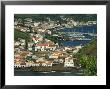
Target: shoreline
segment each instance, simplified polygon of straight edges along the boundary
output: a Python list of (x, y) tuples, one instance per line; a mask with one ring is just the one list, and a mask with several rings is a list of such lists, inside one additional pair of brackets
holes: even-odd
[(31, 71), (35, 72), (33, 71), (38, 72), (76, 72), (80, 70), (80, 68), (74, 67), (67, 67), (69, 68), (61, 67), (28, 67), (24, 68), (14, 68), (14, 71)]

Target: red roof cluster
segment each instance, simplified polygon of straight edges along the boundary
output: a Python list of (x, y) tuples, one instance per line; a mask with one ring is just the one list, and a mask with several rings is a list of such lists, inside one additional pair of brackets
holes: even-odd
[(37, 46), (49, 46), (49, 44), (37, 44)]

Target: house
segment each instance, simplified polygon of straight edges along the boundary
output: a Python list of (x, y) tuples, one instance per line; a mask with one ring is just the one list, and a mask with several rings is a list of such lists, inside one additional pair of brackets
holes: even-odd
[(28, 50), (31, 51), (33, 50), (32, 47), (34, 43), (30, 42), (28, 42)]
[(62, 59), (54, 59), (54, 63), (57, 63), (55, 62), (59, 63), (63, 63), (65, 61)]
[(18, 48), (14, 48), (14, 52), (16, 53), (20, 53), (20, 49)]
[(45, 61), (44, 59), (46, 58), (42, 57), (40, 59), (39, 57), (36, 61), (37, 63), (40, 62), (41, 63)]
[(28, 30), (25, 28), (21, 28), (20, 31), (25, 32)]
[(57, 59), (61, 56), (63, 56), (63, 53), (59, 51), (56, 51), (52, 53), (49, 57), (50, 58)]
[(51, 35), (53, 33), (49, 30), (47, 30), (47, 33)]
[(34, 35), (34, 36), (39, 38), (43, 38), (43, 36), (42, 35), (37, 33), (37, 34)]
[(39, 22), (34, 22), (34, 25), (35, 27), (39, 25), (41, 23)]
[(18, 68), (22, 66), (19, 64), (14, 64), (14, 68)]
[(33, 63), (32, 66), (40, 66), (40, 63)]
[(35, 62), (35, 63), (31, 61), (27, 62), (26, 63), (26, 67), (36, 66), (40, 66), (40, 63)]
[(19, 64), (22, 62), (20, 61), (24, 58), (19, 54), (15, 54), (14, 57), (14, 63), (17, 64), (15, 63)]
[(30, 62), (26, 62), (26, 67), (31, 67), (33, 63), (33, 62), (28, 61)]
[(26, 67), (26, 63), (21, 61), (23, 60), (21, 59), (19, 60), (14, 60), (14, 68), (25, 67)]
[(62, 63), (65, 61), (63, 59), (59, 59), (59, 62)]
[(26, 67), (26, 63), (24, 62), (23, 61), (20, 65), (20, 67)]
[[(24, 39), (18, 38), (19, 41), (14, 42), (14, 47), (16, 48), (20, 48), (18, 50), (25, 50), (25, 44), (26, 44)], [(15, 50), (17, 51), (17, 49)]]
[(65, 57), (64, 67), (74, 67), (74, 63), (73, 58), (69, 57), (67, 57), (66, 59)]
[(50, 55), (49, 58), (58, 59), (59, 58), (59, 54), (55, 53), (54, 53)]
[(14, 43), (15, 48), (16, 47), (20, 45), (20, 43), (21, 42), (17, 41), (15, 42)]
[(27, 51), (22, 51), (18, 54), (24, 58), (30, 53)]
[(88, 23), (87, 21), (88, 25), (97, 24), (97, 22), (95, 21), (88, 21)]
[(73, 51), (74, 54), (78, 52), (82, 47), (83, 46), (75, 46), (75, 49)]
[(49, 45), (47, 48), (51, 51), (55, 51), (56, 47), (56, 45)]
[(71, 47), (65, 47), (65, 50), (72, 50)]
[(36, 55), (32, 55), (32, 59), (36, 59), (38, 57)]
[(44, 61), (46, 62), (42, 63), (42, 66), (46, 66), (49, 67), (50, 66), (51, 67), (53, 63), (52, 61)]
[(39, 51), (37, 50), (44, 51), (55, 51), (56, 47), (56, 45), (52, 45), (49, 43), (38, 43), (40, 44), (36, 44), (35, 47), (35, 51)]
[(39, 51), (37, 50), (43, 51), (47, 51), (45, 50), (49, 45), (44, 43), (42, 44), (36, 44), (35, 49), (35, 51)]
[(34, 67), (35, 66), (40, 66), (40, 64), (35, 63), (31, 65)]
[(23, 51), (25, 50), (25, 46), (19, 46), (19, 48), (22, 52)]

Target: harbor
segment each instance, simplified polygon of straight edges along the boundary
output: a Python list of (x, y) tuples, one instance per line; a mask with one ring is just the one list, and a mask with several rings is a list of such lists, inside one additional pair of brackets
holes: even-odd
[[(96, 18), (96, 15), (57, 15), (58, 14), (52, 15), (32, 15), (32, 17), (25, 17), (24, 15), (23, 19), (20, 15), (16, 14), (14, 20), (14, 74), (15, 76), (19, 76), (24, 75), (22, 76), (27, 76), (31, 74), (32, 76), (36, 75), (37, 76), (42, 75), (41, 73), (49, 75), (52, 74), (53, 76), (58, 75), (64, 75), (68, 73), (73, 75), (77, 73), (82, 75), (84, 73), (83, 66), (81, 59), (82, 58), (86, 56), (88, 59), (91, 58), (89, 51), (94, 53), (94, 51), (96, 52), (97, 29), (97, 20), (92, 18)], [(82, 53), (79, 58), (77, 55), (81, 50), (84, 50), (85, 54)], [(82, 20), (81, 21), (74, 18), (78, 18), (81, 16)], [(94, 59), (97, 56), (93, 56)], [(87, 18), (91, 18), (91, 20), (89, 19)], [(87, 53), (86, 51), (85, 49), (87, 49)], [(85, 21), (83, 20), (86, 19)]]

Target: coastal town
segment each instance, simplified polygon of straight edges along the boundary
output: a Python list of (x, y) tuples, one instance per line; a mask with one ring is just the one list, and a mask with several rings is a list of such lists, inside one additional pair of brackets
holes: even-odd
[[(38, 68), (45, 68), (43, 71), (45, 70), (46, 72), (46, 68), (52, 68), (48, 70), (53, 72), (53, 68), (56, 72), (58, 70), (59, 72), (60, 68), (79, 68), (81, 67), (80, 62), (78, 65), (78, 59), (73, 55), (75, 54), (84, 46), (81, 44), (70, 46), (69, 45), (67, 46), (63, 45), (62, 41), (89, 41), (97, 36), (94, 32), (92, 33), (84, 32), (86, 33), (74, 31), (70, 32), (61, 32), (62, 29), (66, 28), (70, 29), (78, 27), (96, 25), (96, 21), (92, 21), (82, 22), (76, 21), (72, 18), (68, 17), (68, 18), (61, 16), (60, 17), (64, 22), (61, 23), (59, 20), (52, 20), (48, 17), (47, 16), (46, 21), (35, 21), (31, 18), (29, 17), (23, 18), (25, 19), (18, 18), (14, 18), (14, 33), (17, 34), (14, 40), (14, 67), (15, 69), (24, 68), (32, 68), (32, 66), (34, 70), (39, 71)], [(88, 37), (86, 36), (87, 34), (88, 36)], [(84, 30), (83, 28), (82, 30)], [(21, 35), (18, 35), (19, 34)]]

